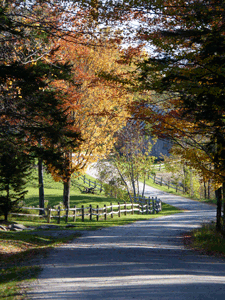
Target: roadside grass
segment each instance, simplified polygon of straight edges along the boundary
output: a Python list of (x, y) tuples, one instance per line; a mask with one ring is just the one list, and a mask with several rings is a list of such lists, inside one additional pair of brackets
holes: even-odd
[(190, 233), (190, 235), (186, 237), (184, 237), (186, 245), (205, 254), (212, 255), (217, 255), (225, 257), (225, 239), (223, 235), (220, 232), (216, 231), (216, 226), (214, 222), (213, 222), (209, 224), (205, 224), (200, 228), (196, 229)]
[[(21, 285), (24, 286), (31, 280), (35, 279), (40, 271), (41, 268), (35, 260), (43, 256), (47, 255), (49, 249), (61, 243), (66, 242), (81, 235), (76, 231), (72, 231), (64, 237), (59, 235), (56, 236), (52, 235), (52, 230), (38, 231), (6, 232), (0, 232), (0, 299), (14, 300), (19, 300), (26, 299), (26, 296)], [(41, 224), (36, 222), (36, 226)]]
[(0, 294), (1, 299), (14, 300), (21, 300), (26, 299), (26, 297), (25, 293), (21, 288), (20, 284), (26, 281), (26, 283), (36, 278), (39, 271), (40, 271), (40, 267), (36, 266), (15, 266), (10, 268), (4, 269), (1, 270), (0, 285)]

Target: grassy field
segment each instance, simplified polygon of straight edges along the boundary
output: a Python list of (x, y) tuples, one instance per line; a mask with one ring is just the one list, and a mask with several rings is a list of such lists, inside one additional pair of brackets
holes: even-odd
[[(144, 220), (170, 214), (180, 212), (177, 209), (166, 204), (162, 204), (162, 210), (159, 214), (147, 215), (136, 214), (119, 217), (115, 215), (106, 221), (102, 217), (99, 222), (87, 220), (83, 222), (79, 219), (74, 223), (68, 222), (76, 227), (67, 228), (64, 220), (55, 228), (56, 224), (53, 220), (50, 224), (51, 228), (47, 230), (36, 229), (41, 225), (46, 224), (45, 220), (31, 217), (29, 220), (22, 217), (10, 217), (8, 222), (13, 222), (20, 223), (24, 225), (34, 227), (35, 231), (9, 232), (0, 231), (0, 294), (2, 299), (13, 300), (27, 299), (20, 284), (26, 285), (26, 282), (35, 279), (40, 269), (37, 259), (42, 255), (47, 255), (49, 249), (76, 237), (80, 236), (80, 231), (85, 230), (95, 230), (99, 228), (106, 227), (124, 225), (139, 220)], [(89, 206), (91, 203), (93, 207), (98, 206), (102, 207), (111, 203), (118, 204), (118, 199), (107, 197), (103, 193), (91, 194), (85, 194), (81, 192), (83, 184), (82, 180), (78, 180), (71, 188), (71, 194), (70, 207), (74, 206), (81, 207), (81, 205)], [(52, 207), (57, 206), (62, 202), (63, 196), (63, 187), (62, 183), (54, 182), (49, 174), (45, 174), (44, 179), (46, 204)], [(35, 170), (29, 180), (27, 187), (28, 192), (25, 199), (24, 205), (29, 206), (38, 206), (38, 185), (37, 170)], [(0, 217), (0, 222), (3, 222), (3, 217)], [(53, 234), (57, 229), (58, 235)], [(79, 185), (80, 189), (76, 186)]]

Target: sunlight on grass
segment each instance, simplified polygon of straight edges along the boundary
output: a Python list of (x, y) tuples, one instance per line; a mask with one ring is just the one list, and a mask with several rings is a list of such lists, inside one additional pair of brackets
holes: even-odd
[(225, 239), (224, 237), (221, 233), (216, 231), (216, 228), (215, 223), (209, 223), (211, 224), (206, 224), (200, 228), (193, 231), (192, 233), (192, 237), (191, 246), (196, 249), (201, 250), (209, 254), (220, 254), (224, 256), (225, 254)]

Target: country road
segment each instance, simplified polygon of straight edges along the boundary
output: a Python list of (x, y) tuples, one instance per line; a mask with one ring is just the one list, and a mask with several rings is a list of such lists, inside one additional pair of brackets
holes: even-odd
[(69, 243), (54, 249), (47, 258), (43, 260), (43, 270), (38, 279), (31, 286), (27, 294), (30, 299), (52, 299), (56, 300), (71, 299), (118, 299), (183, 300), (189, 299), (198, 300), (225, 300), (225, 260), (223, 259), (200, 254), (184, 247), (182, 238), (183, 234), (199, 226), (203, 222), (208, 222), (215, 219), (215, 207), (200, 203), (184, 198), (165, 193), (147, 186), (146, 195), (157, 196), (163, 201), (186, 211), (174, 215), (161, 217), (146, 221), (139, 221), (125, 226), (106, 228), (101, 230), (86, 232), (79, 238)]

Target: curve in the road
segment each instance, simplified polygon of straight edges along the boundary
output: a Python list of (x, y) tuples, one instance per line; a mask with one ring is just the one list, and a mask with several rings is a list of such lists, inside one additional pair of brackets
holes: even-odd
[(211, 206), (156, 190), (148, 187), (145, 193), (154, 193), (165, 202), (186, 210), (184, 212), (145, 221), (139, 221), (125, 226), (106, 228), (101, 230), (86, 232), (79, 238), (52, 251), (49, 257), (43, 261), (43, 270), (38, 280), (34, 282), (27, 295), (32, 299), (52, 299), (56, 300), (71, 299), (113, 299), (118, 300), (122, 299), (181, 300), (213, 300), (225, 300), (225, 261), (219, 258), (202, 255), (184, 247), (182, 240), (182, 234), (199, 226), (203, 222), (208, 222), (215, 218), (215, 208)]

